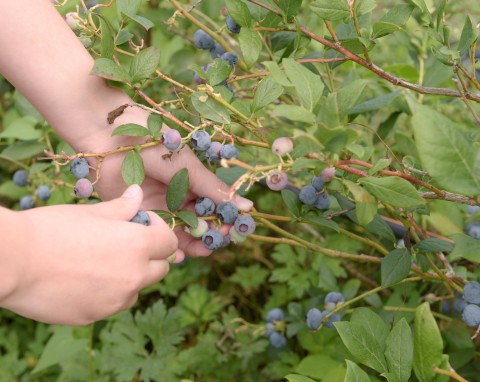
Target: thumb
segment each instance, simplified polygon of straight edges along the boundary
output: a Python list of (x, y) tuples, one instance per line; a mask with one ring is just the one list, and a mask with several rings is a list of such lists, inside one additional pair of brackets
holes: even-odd
[(143, 198), (143, 192), (140, 186), (135, 183), (127, 188), (121, 196), (115, 199), (106, 202), (102, 202), (95, 205), (94, 206), (98, 215), (105, 217), (114, 218), (121, 220), (129, 220), (139, 211)]

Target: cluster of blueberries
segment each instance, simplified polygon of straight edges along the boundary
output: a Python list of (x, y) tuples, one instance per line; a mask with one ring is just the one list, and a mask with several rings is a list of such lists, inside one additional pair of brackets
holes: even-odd
[(480, 303), (480, 283), (473, 281), (465, 285), (463, 299), (466, 303), (463, 307), (462, 319), (469, 327), (476, 328), (480, 328), (480, 307), (478, 306)]
[(190, 227), (187, 231), (194, 237), (201, 238), (204, 246), (208, 249), (213, 251), (230, 244), (230, 242), (241, 243), (246, 240), (246, 237), (254, 232), (256, 228), (256, 224), (253, 218), (248, 214), (240, 214), (236, 206), (229, 202), (220, 203), (217, 207), (210, 198), (204, 197), (196, 200), (195, 207), (196, 214), (200, 217), (216, 216), (223, 224), (232, 224), (228, 234), (224, 236), (214, 227), (210, 228), (206, 220), (198, 219), (198, 224), (196, 228)]
[[(479, 221), (475, 221), (468, 224), (465, 229), (467, 234), (472, 237), (476, 239), (480, 239), (480, 223)], [(475, 215), (479, 213), (480, 211), (480, 206), (469, 206), (471, 205), (467, 206), (467, 210), (470, 215)]]
[(93, 191), (93, 186), (91, 181), (87, 177), (89, 174), (89, 165), (87, 159), (80, 157), (73, 160), (70, 165), (70, 171), (77, 179), (74, 189), (76, 196), (80, 198), (88, 198), (92, 195)]
[[(307, 326), (312, 330), (317, 330), (321, 325), (325, 317), (339, 305), (345, 301), (344, 296), (339, 292), (330, 292), (325, 296), (324, 303), (324, 308), (323, 312), (316, 308), (312, 308), (307, 312), (306, 319)], [(334, 328), (333, 323), (341, 320), (341, 316), (337, 313), (333, 313), (324, 324), (328, 328)]]
[(278, 308), (274, 308), (267, 313), (265, 334), (269, 340), (271, 345), (276, 348), (281, 348), (287, 344), (287, 340), (285, 336), (281, 332), (278, 328), (284, 326), (283, 322), (285, 319), (285, 315), (282, 309)]
[[(22, 197), (19, 202), (20, 207), (23, 211), (35, 207), (35, 198), (36, 198), (42, 201), (46, 201), (50, 198), (51, 194), (50, 188), (45, 185), (40, 185), (36, 190), (34, 196), (28, 195)], [(22, 187), (26, 187), (29, 182), (29, 173), (25, 170), (21, 169), (16, 171), (13, 175), (12, 179), (14, 183), (18, 186)]]

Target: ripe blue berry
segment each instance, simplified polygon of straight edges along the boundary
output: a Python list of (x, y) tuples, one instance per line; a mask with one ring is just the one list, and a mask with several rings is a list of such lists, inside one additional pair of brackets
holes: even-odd
[(465, 308), (462, 315), (462, 319), (469, 327), (476, 328), (480, 325), (480, 307), (477, 307), (479, 306), (472, 304), (468, 304)]
[(454, 302), (454, 309), (458, 312), (463, 312), (463, 311), (467, 305), (467, 303), (461, 299), (457, 298)]
[(228, 29), (231, 33), (236, 34), (240, 33), (241, 27), (241, 26), (237, 24), (233, 18), (229, 16), (227, 16), (226, 20), (226, 24)]
[(214, 163), (218, 163), (221, 157), (220, 156), (221, 148), (222, 150), (223, 146), (220, 142), (213, 141), (215, 142), (212, 142), (209, 148), (206, 153), (206, 157), (209, 162), (213, 164)]
[(202, 237), (204, 233), (208, 230), (208, 224), (205, 220), (199, 219), (198, 218), (198, 223), (196, 228), (190, 227), (187, 230), (188, 233), (190, 233), (190, 235), (196, 238), (198, 238)]
[(28, 172), (22, 169), (21, 170), (17, 170), (13, 175), (12, 179), (14, 183), (18, 186), (23, 187), (27, 185), (28, 183)]
[(343, 303), (345, 300), (343, 296), (340, 292), (331, 292), (326, 295), (324, 300), (325, 308), (329, 311), (335, 309), (336, 305), (340, 303)]
[(85, 158), (81, 157), (83, 158), (76, 158), (71, 162), (70, 169), (71, 173), (78, 179), (86, 178), (88, 176), (89, 172), (89, 166), (88, 162)]
[(20, 208), (23, 210), (27, 210), (33, 208), (35, 205), (33, 198), (31, 196), (27, 195), (22, 197), (19, 202)]
[[(329, 317), (327, 322), (325, 323), (325, 327), (330, 328), (334, 328), (334, 327), (333, 323), (336, 322), (340, 321), (340, 315), (336, 313), (333, 314), (333, 315)], [(328, 315), (328, 311), (324, 311), (324, 317), (326, 312)]]
[(215, 59), (220, 57), (226, 52), (224, 48), (219, 44), (216, 41), (214, 47), (214, 48), (211, 49), (210, 52), (212, 59)]
[(227, 144), (223, 146), (220, 152), (220, 154), (221, 158), (226, 159), (230, 159), (234, 157), (234, 158), (238, 159), (239, 155), (238, 149), (233, 145), (231, 144)]
[(275, 325), (272, 323), (268, 322), (267, 324), (266, 322), (266, 327), (265, 334), (268, 338), (269, 337), (276, 331), (275, 329)]
[(237, 218), (234, 223), (235, 230), (241, 235), (243, 236), (247, 236), (251, 234), (255, 231), (256, 225), (256, 224), (253, 218), (248, 214), (242, 214), (237, 216)]
[(467, 211), (468, 213), (473, 215), (474, 214), (478, 213), (480, 210), (480, 206), (474, 206), (468, 205), (467, 207)]
[(287, 173), (277, 170), (272, 170), (267, 174), (266, 183), (268, 187), (272, 190), (277, 191), (279, 191), (283, 189), (287, 186), (288, 182), (288, 178)]
[(271, 334), (269, 338), (271, 345), (276, 348), (280, 348), (286, 345), (287, 343), (285, 336), (280, 333), (276, 331), (272, 333)]
[(318, 177), (313, 177), (311, 181), (311, 185), (315, 188), (317, 192), (321, 192), (323, 190), (324, 182)]
[(466, 228), (466, 231), (467, 235), (468, 235), (475, 239), (480, 239), (480, 223), (478, 222), (473, 222), (469, 224), (468, 224)]
[(204, 31), (200, 29), (198, 29), (194, 34), (194, 43), (197, 48), (201, 49), (210, 50), (214, 48), (215, 46), (215, 42), (213, 38), (208, 34)]
[(293, 151), (293, 141), (289, 138), (285, 137), (281, 137), (276, 139), (275, 139), (273, 143), (272, 144), (272, 152), (275, 154), (283, 157)]
[(304, 187), (300, 190), (299, 197), (300, 201), (304, 204), (306, 205), (313, 206), (317, 201), (318, 197), (316, 189), (313, 186), (309, 185)]
[(36, 194), (37, 198), (43, 201), (47, 201), (50, 198), (51, 194), (49, 187), (45, 185), (40, 185), (36, 191)]
[(215, 203), (210, 199), (206, 197), (204, 197), (196, 200), (195, 207), (195, 211), (198, 216), (210, 216), (214, 214), (215, 208)]
[(282, 321), (286, 318), (285, 317), (283, 310), (279, 308), (273, 308), (275, 309), (271, 309), (267, 314), (266, 322), (274, 323), (276, 321)]
[(202, 238), (202, 242), (205, 247), (206, 248), (213, 251), (218, 249), (222, 247), (223, 241), (223, 236), (218, 230), (214, 229), (209, 230), (203, 234)]
[(324, 316), (321, 311), (316, 308), (312, 308), (307, 312), (306, 319), (307, 326), (312, 330), (316, 330), (320, 327), (321, 323), (322, 320)]
[(322, 172), (320, 176), (320, 179), (324, 182), (329, 182), (334, 178), (335, 174), (335, 168), (333, 167), (326, 167)]
[(329, 196), (326, 192), (321, 192), (318, 196), (315, 206), (317, 209), (326, 210), (330, 207), (331, 201), (331, 200)]
[(474, 304), (480, 304), (480, 285), (478, 282), (472, 281), (474, 282), (470, 282), (464, 286), (464, 294), (463, 298), (467, 303)]
[(151, 223), (150, 217), (149, 216), (147, 212), (142, 210), (139, 210), (136, 214), (130, 221), (133, 222), (141, 224), (145, 226), (149, 226)]
[(238, 56), (233, 52), (226, 52), (221, 56), (222, 60), (229, 62), (232, 67), (235, 66), (238, 62)]
[(210, 136), (207, 132), (203, 130), (199, 130), (192, 134), (191, 139), (190, 141), (194, 149), (198, 151), (207, 151), (211, 144), (211, 138)]
[(93, 186), (89, 179), (83, 178), (80, 179), (78, 179), (74, 188), (74, 191), (77, 197), (82, 198), (88, 198), (92, 195), (93, 191)]
[(181, 147), (182, 142), (181, 141), (181, 137), (180, 133), (176, 130), (175, 129), (171, 129), (166, 131), (163, 135), (163, 145), (169, 150), (173, 152), (179, 151)]
[(217, 206), (216, 215), (222, 223), (229, 224), (233, 224), (237, 218), (238, 216), (238, 211), (237, 207), (233, 204), (229, 202), (225, 202), (227, 203), (222, 203)]

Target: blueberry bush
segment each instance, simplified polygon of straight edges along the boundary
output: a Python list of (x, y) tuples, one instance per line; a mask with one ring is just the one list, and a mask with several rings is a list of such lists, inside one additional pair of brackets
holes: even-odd
[[(161, 167), (188, 144), (209, 169), (232, 187), (225, 203), (216, 206), (209, 198), (198, 199), (194, 211), (180, 209), (190, 182), (186, 168), (175, 174), (167, 193), (168, 211), (155, 211), (173, 227), (180, 226), (215, 251), (210, 257), (191, 259), (173, 267), (165, 280), (144, 290), (133, 309), (86, 327), (51, 326), (24, 319), (4, 310), (0, 312), (0, 381), (248, 381), (333, 382), (480, 381), (480, 207), (480, 80), (479, 7), (477, 1), (417, 0), (246, 0), (204, 1), (156, 0), (79, 1), (55, 0), (54, 4), (96, 62), (91, 72), (127, 92), (136, 102), (120, 106), (105, 116), (111, 124), (127, 107), (149, 110), (148, 126), (121, 125), (112, 134), (145, 137), (145, 144), (121, 147), (106, 153), (76, 153), (58, 137), (30, 103), (5, 80), (0, 79), (0, 203), (15, 210), (60, 203), (96, 203), (95, 182), (102, 171), (102, 159), (93, 170), (85, 158), (123, 155), (122, 175), (126, 184), (141, 183), (145, 177), (141, 152), (162, 143), (171, 153), (158, 160)], [(255, 202), (252, 212), (239, 211), (227, 200), (235, 191)], [(148, 225), (148, 216), (141, 210), (132, 221)], [(233, 225), (226, 237), (217, 229), (220, 223)], [(173, 129), (162, 135), (163, 122)]]

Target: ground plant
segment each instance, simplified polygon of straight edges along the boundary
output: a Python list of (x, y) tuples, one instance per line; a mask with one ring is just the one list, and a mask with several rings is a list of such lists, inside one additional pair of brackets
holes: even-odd
[[(6, 310), (0, 311), (0, 381), (176, 381), (403, 382), (480, 381), (480, 107), (480, 7), (477, 1), (420, 0), (149, 0), (55, 0), (51, 1), (95, 60), (91, 73), (126, 91), (134, 101), (111, 110), (105, 117), (111, 124), (129, 107), (150, 111), (148, 125), (123, 124), (111, 134), (143, 138), (143, 143), (103, 152), (74, 152), (20, 93), (0, 76), (0, 204), (16, 210), (66, 203), (98, 203), (95, 187), (110, 156), (123, 157), (121, 174), (126, 185), (143, 183), (145, 175), (142, 153), (162, 144), (171, 152), (157, 159), (161, 167), (189, 145), (208, 168), (232, 188), (218, 206), (208, 198), (199, 198), (192, 209), (184, 208), (189, 186), (189, 170), (181, 169), (172, 178), (166, 196), (168, 210), (156, 211), (172, 228), (181, 227), (215, 252), (207, 258), (192, 258), (173, 265), (166, 279), (144, 290), (134, 308), (85, 327), (52, 326), (24, 319)], [(254, 202), (254, 208), (246, 213), (229, 202), (236, 191)], [(131, 223), (150, 224), (149, 215), (140, 210)], [(220, 224), (232, 225), (228, 236), (219, 232)], [(89, 166), (88, 158), (95, 158), (96, 168)], [(173, 129), (162, 134), (163, 123)]]

